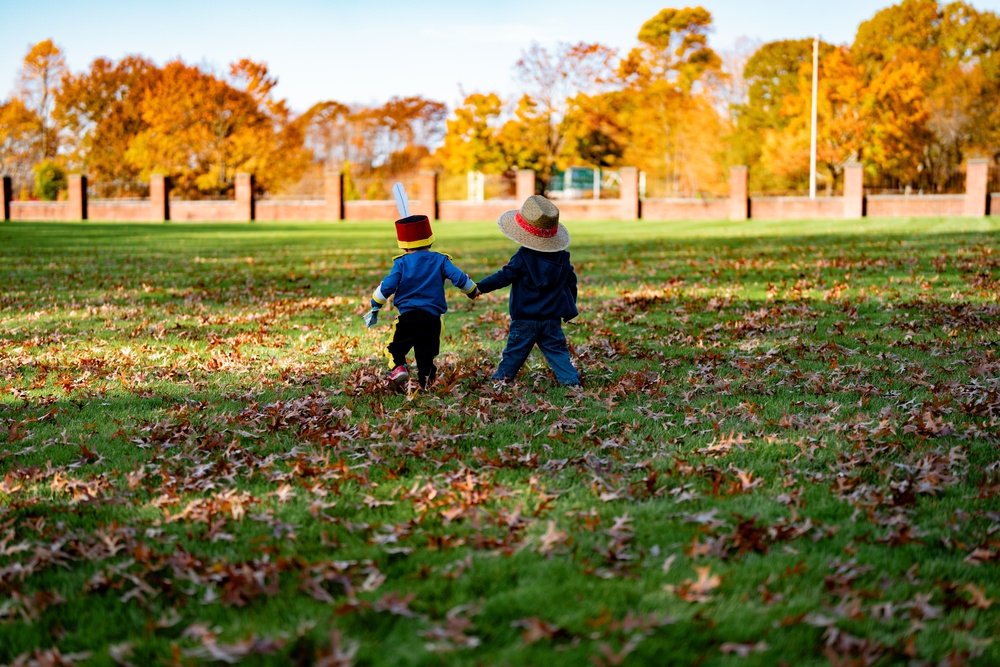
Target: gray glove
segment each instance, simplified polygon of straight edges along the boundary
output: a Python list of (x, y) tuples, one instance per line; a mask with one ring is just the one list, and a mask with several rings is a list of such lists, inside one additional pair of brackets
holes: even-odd
[(377, 308), (373, 308), (364, 315), (363, 314), (363, 319), (367, 326), (367, 328), (371, 328), (377, 323), (378, 319), (379, 309)]

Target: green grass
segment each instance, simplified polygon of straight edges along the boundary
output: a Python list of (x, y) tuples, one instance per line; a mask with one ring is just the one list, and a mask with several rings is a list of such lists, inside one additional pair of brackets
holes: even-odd
[[(383, 380), (387, 320), (367, 331), (359, 318), (396, 252), (391, 224), (202, 224), (2, 223), (0, 236), (0, 664), (122, 664), (555, 665), (1000, 664), (1000, 347), (1000, 220), (942, 219), (725, 223), (569, 222), (582, 314), (565, 328), (585, 384), (581, 391), (558, 387), (537, 352), (512, 387), (489, 382), (505, 340), (506, 289), (472, 302), (450, 287), (438, 385), (427, 393), (397, 394)], [(500, 267), (516, 247), (485, 223), (435, 223), (436, 247), (477, 280)]]

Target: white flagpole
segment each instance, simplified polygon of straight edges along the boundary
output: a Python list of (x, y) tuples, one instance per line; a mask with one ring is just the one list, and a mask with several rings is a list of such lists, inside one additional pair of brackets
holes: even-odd
[(812, 87), (811, 122), (810, 151), (810, 198), (815, 200), (816, 194), (816, 161), (817, 139), (817, 99), (818, 77), (818, 55), (819, 35), (814, 39), (813, 52)]

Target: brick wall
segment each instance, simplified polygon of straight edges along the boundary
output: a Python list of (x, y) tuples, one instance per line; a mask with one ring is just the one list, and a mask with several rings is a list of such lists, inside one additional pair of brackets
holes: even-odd
[(753, 197), (750, 203), (750, 216), (755, 219), (774, 220), (801, 219), (819, 219), (844, 218), (845, 206), (843, 197), (818, 197), (814, 199), (807, 197)]
[(69, 219), (69, 205), (65, 202), (61, 202), (11, 201), (9, 205), (10, 209), (9, 219), (13, 221), (60, 221)]
[(495, 220), (503, 213), (509, 210), (519, 209), (523, 200), (503, 199), (481, 202), (455, 201), (440, 201), (438, 205), (440, 219), (444, 220), (465, 221), (472, 221)]
[(962, 216), (964, 211), (965, 195), (923, 195), (917, 196), (895, 195), (875, 195), (867, 197), (867, 217), (912, 217), (935, 216)]
[(174, 221), (198, 221), (215, 222), (244, 220), (244, 213), (235, 201), (170, 201), (170, 218)]
[(646, 199), (642, 201), (641, 218), (649, 220), (722, 220), (728, 217), (730, 209), (730, 202), (729, 198), (709, 199), (693, 199), (664, 198), (660, 199)]
[(94, 220), (118, 222), (125, 222), (150, 221), (159, 219), (153, 217), (154, 213), (153, 208), (148, 200), (133, 201), (99, 200), (90, 200), (88, 204), (88, 218)]
[[(967, 165), (966, 195), (896, 195), (864, 196), (861, 165), (846, 165), (844, 197), (748, 197), (748, 168), (732, 167), (729, 198), (709, 199), (638, 199), (638, 171), (628, 167), (622, 168), (619, 199), (581, 200), (557, 199), (563, 220), (706, 220), (783, 219), (942, 216), (980, 216), (1000, 213), (1000, 193), (987, 193), (989, 163), (984, 160), (970, 160)], [(226, 201), (172, 201), (169, 197), (169, 180), (155, 174), (150, 181), (150, 199), (141, 200), (88, 200), (86, 176), (70, 176), (67, 202), (13, 202), (9, 177), (3, 179), (3, 219), (20, 221), (69, 220), (134, 221), (284, 221), (348, 220), (353, 221), (394, 221), (399, 215), (394, 201), (343, 201), (343, 176), (333, 171), (326, 176), (323, 200), (300, 201), (254, 200), (252, 176), (237, 174), (235, 199)], [(436, 219), (461, 221), (494, 220), (505, 211), (515, 209), (535, 190), (535, 173), (520, 169), (516, 182), (517, 199), (480, 202), (438, 200), (437, 177), (432, 171), (420, 174), (412, 185), (411, 212)]]
[(314, 201), (282, 201), (258, 200), (255, 205), (255, 219), (259, 221), (320, 221), (329, 220), (329, 212), (326, 201), (322, 200)]

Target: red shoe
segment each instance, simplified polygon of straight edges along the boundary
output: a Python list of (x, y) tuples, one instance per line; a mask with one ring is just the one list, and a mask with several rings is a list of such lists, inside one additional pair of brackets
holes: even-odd
[(389, 373), (388, 378), (390, 381), (400, 386), (405, 385), (409, 379), (409, 375), (405, 365), (400, 365), (395, 368)]

